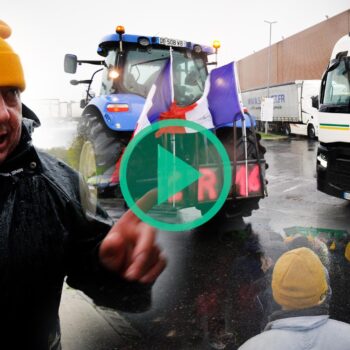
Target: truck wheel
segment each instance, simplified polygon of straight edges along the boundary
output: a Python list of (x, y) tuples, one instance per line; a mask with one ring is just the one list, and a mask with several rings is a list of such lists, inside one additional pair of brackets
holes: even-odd
[[(95, 174), (90, 173), (89, 177), (85, 176), (86, 180), (91, 188), (91, 185), (96, 186), (99, 195), (112, 196), (115, 191), (109, 186), (111, 177), (115, 169), (116, 164), (131, 137), (131, 132), (119, 133), (108, 129), (104, 124), (100, 117), (95, 115), (85, 115), (82, 119), (78, 126), (78, 134), (83, 140), (81, 149), (79, 167), (84, 168), (85, 159), (83, 159), (86, 153), (89, 160), (92, 160), (92, 152), (95, 163)], [(90, 152), (84, 152), (84, 150), (88, 150)]]
[(314, 126), (311, 124), (308, 125), (307, 134), (308, 138), (312, 140), (316, 138), (316, 135)]
[(289, 124), (287, 123), (285, 123), (282, 128), (282, 131), (285, 136), (290, 136), (291, 134), (291, 129)]

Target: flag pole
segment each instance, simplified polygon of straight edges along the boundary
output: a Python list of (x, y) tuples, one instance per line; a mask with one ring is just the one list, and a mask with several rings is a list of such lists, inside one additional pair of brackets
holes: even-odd
[[(176, 142), (175, 138), (175, 134), (171, 134), (171, 139), (173, 155), (174, 155), (173, 160), (173, 167), (172, 167), (174, 171), (173, 175), (173, 179), (176, 179), (176, 168), (175, 170), (176, 164), (176, 146), (175, 142)], [(174, 209), (175, 206), (175, 202), (176, 204), (175, 198), (175, 193), (172, 198), (172, 203)], [(173, 181), (173, 188), (172, 190), (174, 194), (175, 188), (175, 181)]]
[[(173, 172), (174, 170), (173, 176), (174, 180), (176, 177), (176, 168), (175, 170), (176, 164), (176, 160), (175, 162), (176, 156), (176, 140), (175, 135), (173, 132), (171, 135), (172, 151), (174, 156), (173, 159)], [(172, 61), (173, 57), (172, 56), (173, 48), (170, 46), (169, 50), (170, 54), (170, 61), (171, 67), (170, 76), (172, 87), (174, 83), (173, 80)], [(176, 196), (175, 193), (172, 198), (172, 204), (173, 208), (175, 207), (176, 203)], [(173, 188), (172, 190), (174, 194), (175, 189), (175, 181), (173, 181)], [(174, 96), (172, 96), (172, 103), (174, 100)]]
[(245, 189), (246, 197), (248, 197), (248, 158), (247, 141), (246, 122), (244, 114), (243, 113), (244, 118), (242, 120), (242, 133), (244, 145), (245, 159), (245, 177), (246, 177), (245, 181), (246, 187)]

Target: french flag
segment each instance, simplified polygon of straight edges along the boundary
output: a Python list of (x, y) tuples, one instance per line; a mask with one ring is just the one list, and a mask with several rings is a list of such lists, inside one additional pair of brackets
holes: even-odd
[(152, 86), (148, 94), (142, 111), (138, 120), (134, 135), (141, 131), (152, 123), (159, 121), (160, 115), (165, 112), (168, 111), (174, 99), (173, 79), (172, 68), (172, 56), (170, 56), (158, 77), (155, 82)]
[[(185, 119), (199, 124), (208, 129), (216, 128), (243, 119), (244, 117), (242, 106), (239, 97), (239, 87), (236, 78), (234, 62), (212, 70), (207, 78), (203, 94), (201, 98), (193, 104), (184, 107), (178, 106), (174, 98), (174, 94), (172, 68), (172, 58), (171, 55), (157, 79), (151, 88), (142, 111), (135, 130), (135, 134), (151, 124), (158, 121), (173, 119)], [(192, 132), (192, 130), (186, 130), (182, 127), (170, 127), (161, 131), (168, 133), (179, 133)]]
[[(178, 106), (174, 98), (172, 63), (172, 55), (171, 55), (148, 93), (143, 109), (141, 113), (133, 136), (148, 126), (158, 121), (174, 119), (180, 119), (192, 121), (202, 126), (207, 129), (212, 129), (229, 124), (244, 119), (243, 109), (239, 97), (239, 86), (236, 78), (234, 62), (212, 70), (207, 78), (202, 97), (194, 103), (188, 106)], [(195, 132), (191, 129), (177, 126), (171, 126), (160, 129), (155, 136), (159, 137), (163, 134), (178, 134)], [(112, 183), (118, 183), (120, 164), (122, 157), (120, 157), (116, 164), (116, 168), (111, 179)]]

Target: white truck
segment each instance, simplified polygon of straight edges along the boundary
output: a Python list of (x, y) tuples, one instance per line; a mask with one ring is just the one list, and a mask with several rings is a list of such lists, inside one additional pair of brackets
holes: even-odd
[[(287, 135), (294, 134), (307, 136), (312, 139), (318, 136), (319, 123), (318, 122), (318, 96), (320, 88), (320, 80), (299, 80), (283, 84), (270, 86), (269, 91), (269, 97), (273, 98), (273, 120), (269, 124), (269, 128), (278, 132), (282, 132)], [(257, 127), (262, 131), (264, 127), (264, 123), (261, 119), (261, 104), (264, 98), (268, 96), (268, 92), (266, 87), (262, 88), (250, 90), (242, 92), (242, 98), (244, 106), (248, 108), (249, 113), (254, 116), (257, 121)]]
[(319, 139), (320, 143), (317, 154), (317, 186), (318, 190), (333, 196), (350, 200), (350, 33), (338, 41), (333, 50), (329, 65), (322, 79), (320, 97), (319, 122), (320, 122)]

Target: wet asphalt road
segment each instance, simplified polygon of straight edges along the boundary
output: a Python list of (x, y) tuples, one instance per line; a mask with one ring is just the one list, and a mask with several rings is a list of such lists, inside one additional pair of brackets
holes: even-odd
[[(257, 302), (257, 296), (265, 295), (269, 289), (261, 269), (260, 258), (263, 252), (275, 260), (284, 248), (280, 238), (285, 235), (285, 229), (296, 226), (335, 229), (350, 232), (350, 206), (348, 202), (325, 195), (316, 190), (315, 165), (317, 142), (299, 138), (263, 142), (267, 149), (266, 158), (270, 166), (267, 172), (269, 196), (260, 202), (260, 208), (244, 221), (251, 223), (252, 229), (237, 218), (217, 221), (214, 225), (188, 232), (175, 233), (159, 232), (159, 242), (168, 257), (168, 267), (153, 286), (152, 303), (150, 310), (141, 314), (122, 313), (118, 314), (95, 307), (85, 298), (71, 290), (65, 291), (61, 311), (64, 349), (213, 349), (217, 348), (235, 349), (248, 338), (259, 332), (266, 322), (271, 306), (263, 308)], [(350, 314), (350, 305), (346, 275), (342, 271), (338, 284), (333, 287), (333, 296), (341, 307), (330, 307), (334, 317), (349, 322), (345, 313)], [(123, 211), (111, 207), (110, 202), (105, 201), (106, 209), (117, 219)], [(76, 338), (75, 333), (85, 334), (85, 338)], [(71, 309), (75, 309), (73, 323)]]
[(310, 226), (322, 228), (328, 228), (348, 230), (350, 233), (350, 203), (324, 194), (316, 190), (316, 169), (315, 160), (318, 143), (315, 141), (309, 141), (304, 138), (293, 138), (289, 140), (277, 141), (265, 141), (264, 143), (267, 148), (266, 159), (270, 166), (267, 175), (269, 181), (268, 188), (269, 196), (262, 201), (260, 205), (260, 210), (255, 212), (250, 220), (257, 229), (262, 225), (262, 234), (264, 229), (269, 229), (278, 233), (283, 233), (283, 229), (292, 226)]

